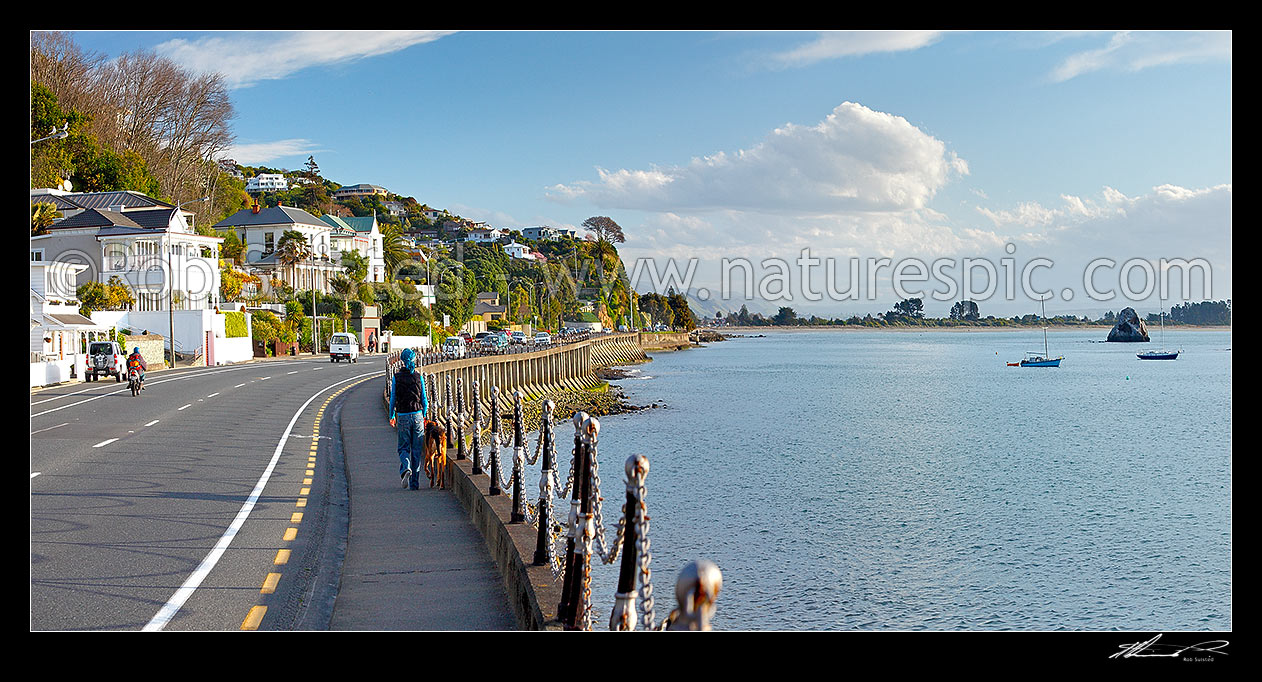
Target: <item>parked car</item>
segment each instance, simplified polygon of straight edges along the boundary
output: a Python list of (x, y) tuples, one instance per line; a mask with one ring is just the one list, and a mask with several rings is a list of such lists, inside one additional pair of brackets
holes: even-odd
[(520, 331), (512, 331), (510, 338), (511, 343), (516, 344), (526, 344), (526, 338), (524, 332)]
[(627, 326), (625, 325), (619, 325), (617, 329), (618, 329), (619, 332), (627, 332), (628, 330)]
[(358, 341), (354, 334), (349, 332), (340, 332), (333, 334), (330, 338), (330, 362), (337, 362), (343, 359), (356, 363), (359, 353), (359, 346)]
[(507, 347), (509, 342), (505, 336), (500, 334), (488, 334), (481, 339), (481, 344), (484, 349), (491, 350), (501, 350)]
[(448, 336), (444, 342), (442, 348), (442, 352), (444, 356), (455, 359), (465, 358), (466, 352), (466, 344), (464, 339), (460, 336)]
[(125, 375), (125, 361), (128, 354), (115, 342), (96, 341), (90, 344), (87, 356), (84, 377), (85, 381), (99, 380), (100, 375), (113, 376), (117, 383), (122, 381)]
[(546, 332), (539, 332), (535, 334), (533, 341), (535, 345), (550, 345), (552, 342), (551, 335)]
[(493, 333), (489, 331), (483, 331), (477, 333), (474, 338), (475, 340), (480, 342), (487, 336), (491, 335)]

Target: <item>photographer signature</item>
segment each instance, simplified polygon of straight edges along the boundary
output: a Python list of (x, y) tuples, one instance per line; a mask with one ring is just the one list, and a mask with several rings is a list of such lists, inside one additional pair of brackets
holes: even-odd
[(1227, 652), (1220, 650), (1230, 644), (1225, 640), (1212, 640), (1184, 646), (1156, 643), (1163, 635), (1159, 634), (1146, 641), (1119, 645), (1121, 650), (1109, 656), (1110, 659), (1121, 658), (1167, 657), (1176, 658), (1188, 652), (1220, 653), (1227, 656)]

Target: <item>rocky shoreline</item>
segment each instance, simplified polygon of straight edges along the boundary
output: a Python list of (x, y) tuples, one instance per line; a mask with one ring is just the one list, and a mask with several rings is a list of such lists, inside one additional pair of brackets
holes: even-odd
[[(630, 403), (619, 386), (609, 383), (605, 391), (568, 390), (554, 390), (534, 399), (523, 402), (523, 421), (526, 432), (537, 431), (540, 426), (543, 400), (550, 400), (554, 402), (553, 424), (555, 429), (572, 419), (575, 413), (581, 411), (595, 417), (637, 412), (648, 409), (663, 408), (667, 405), (659, 401), (643, 406)], [(596, 371), (597, 378), (605, 381), (629, 378), (631, 374), (622, 368), (603, 368)], [(512, 412), (503, 415), (504, 422), (512, 424)]]

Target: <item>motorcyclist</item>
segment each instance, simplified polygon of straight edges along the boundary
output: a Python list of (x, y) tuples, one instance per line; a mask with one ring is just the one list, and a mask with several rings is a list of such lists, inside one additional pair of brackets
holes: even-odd
[(134, 367), (139, 370), (139, 378), (141, 382), (141, 389), (144, 390), (145, 386), (144, 381), (145, 373), (147, 370), (147, 364), (141, 355), (139, 347), (134, 347), (132, 354), (127, 357), (127, 366), (129, 371)]

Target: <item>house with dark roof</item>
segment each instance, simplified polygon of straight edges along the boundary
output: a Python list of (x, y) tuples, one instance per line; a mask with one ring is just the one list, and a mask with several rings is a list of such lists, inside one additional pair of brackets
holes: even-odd
[(179, 310), (214, 309), (219, 303), (219, 279), (218, 258), (222, 238), (199, 235), (192, 228), (191, 213), (136, 192), (60, 193), (32, 190), (32, 203), (51, 203), (66, 216), (50, 225), (45, 234), (30, 238), (30, 262), (61, 262), (87, 266), (77, 272), (76, 287), (91, 281), (106, 283), (117, 276), (134, 294), (134, 311), (166, 310), (171, 299)]
[(505, 319), (507, 311), (507, 305), (499, 305), (499, 294), (496, 292), (482, 292), (477, 294), (475, 306), (472, 312), (473, 316), (487, 322), (501, 320)]
[[(301, 209), (280, 205), (263, 208), (256, 203), (253, 207), (243, 209), (214, 225), (214, 229), (224, 232), (233, 230), (245, 246), (243, 266), (263, 277), (277, 279), (297, 290), (309, 290), (314, 288), (326, 293), (331, 292), (331, 279), (342, 272), (340, 258), (333, 260), (332, 225)], [(298, 231), (306, 238), (310, 254), (308, 258), (296, 264), (282, 263), (277, 256), (277, 248), (285, 231)]]

